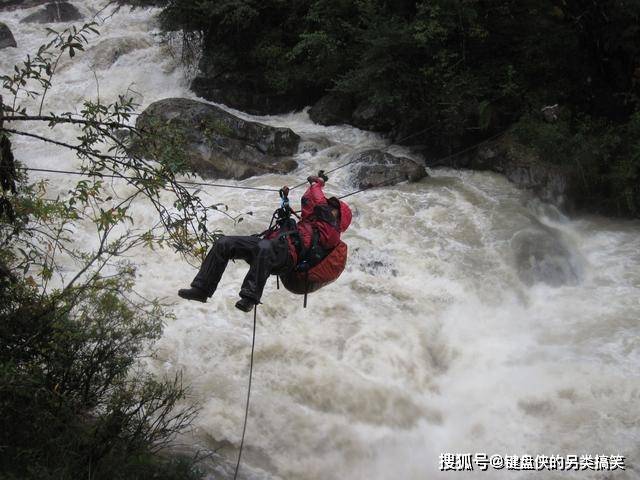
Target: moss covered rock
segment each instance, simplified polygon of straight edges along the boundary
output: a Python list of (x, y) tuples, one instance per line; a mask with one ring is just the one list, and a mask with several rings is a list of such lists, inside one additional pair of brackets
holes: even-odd
[(194, 100), (181, 98), (167, 98), (151, 104), (137, 120), (136, 127), (144, 132), (143, 139), (136, 141), (135, 150), (142, 155), (155, 156), (162, 150), (162, 142), (167, 130), (177, 139), (187, 164), (192, 171), (206, 177), (243, 179), (248, 177), (270, 173), (286, 173), (296, 168), (297, 164), (290, 156), (297, 152), (300, 137), (288, 128), (273, 127), (241, 119), (218, 107)]
[(9, 47), (17, 47), (17, 44), (13, 35), (10, 30), (4, 23), (0, 22), (0, 50)]

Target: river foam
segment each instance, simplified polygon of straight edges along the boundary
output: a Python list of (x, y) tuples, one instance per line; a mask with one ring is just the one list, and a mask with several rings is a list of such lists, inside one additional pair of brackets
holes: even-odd
[[(242, 470), (247, 479), (401, 479), (450, 478), (452, 473), (439, 471), (439, 455), (444, 452), (503, 454), (619, 454), (627, 456), (627, 472), (614, 475), (616, 479), (638, 478), (640, 431), (640, 223), (592, 217), (569, 219), (536, 201), (496, 174), (442, 169), (420, 182), (370, 191), (348, 198), (355, 214), (352, 226), (344, 237), (350, 248), (349, 267), (336, 283), (309, 297), (309, 308), (303, 310), (301, 299), (268, 283), (259, 313), (252, 400)], [(169, 320), (148, 368), (159, 375), (182, 372), (201, 411), (192, 430), (181, 441), (206, 450), (218, 449), (212, 471), (227, 476), (234, 465), (241, 434), (251, 341), (251, 318), (233, 308), (246, 265), (231, 264), (218, 292), (207, 304), (179, 301), (174, 292), (187, 285), (196, 271), (170, 251), (139, 251), (134, 259), (139, 266), (137, 289), (143, 296), (157, 296), (171, 303), (175, 319)], [(154, 101), (171, 96), (196, 98), (170, 50), (160, 43), (153, 11), (123, 9), (106, 21), (95, 44), (111, 39), (132, 38), (137, 46), (124, 55), (101, 55), (100, 69), (92, 73), (92, 50), (80, 55), (61, 70), (47, 102), (47, 111), (73, 111), (84, 98), (112, 99), (129, 89), (144, 108)], [(306, 147), (296, 156), (301, 167), (287, 176), (269, 175), (244, 181), (246, 185), (277, 188), (298, 183), (310, 173), (339, 166), (354, 151), (389, 146), (381, 136), (346, 126), (324, 127), (312, 123), (305, 112), (269, 117), (242, 116), (274, 125), (290, 127), (301, 136)], [(562, 243), (576, 280), (562, 284), (523, 280), (519, 274), (518, 239), (530, 230), (549, 232)], [(225, 202), (233, 213), (255, 212), (237, 225), (221, 215), (210, 226), (230, 234), (249, 234), (263, 229), (278, 201), (274, 193), (204, 189), (214, 202)], [(0, 51), (0, 66), (5, 72), (46, 39), (43, 26), (18, 23), (28, 10), (1, 13), (0, 17), (13, 31), (20, 48)], [(29, 140), (13, 138), (16, 157), (31, 167), (73, 169), (78, 161), (67, 152)], [(330, 177), (328, 193), (343, 194), (353, 189), (345, 168)], [(48, 194), (64, 194), (76, 179), (51, 174)], [(142, 202), (132, 211), (137, 224), (152, 225), (154, 212)], [(100, 10), (102, 1), (74, 2), (87, 17)], [(519, 478), (518, 472), (488, 471), (479, 478)], [(77, 231), (78, 242), (93, 242), (91, 231)], [(580, 472), (579, 478), (603, 479), (600, 473)], [(59, 130), (60, 138), (73, 139), (73, 133)], [(556, 478), (548, 472), (536, 478)]]

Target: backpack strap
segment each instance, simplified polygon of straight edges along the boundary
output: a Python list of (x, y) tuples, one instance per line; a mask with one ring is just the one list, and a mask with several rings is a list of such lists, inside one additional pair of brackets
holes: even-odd
[(289, 237), (292, 241), (297, 253), (298, 253), (298, 258), (301, 258), (301, 253), (303, 250), (302, 241), (299, 232), (294, 227), (290, 230), (280, 230), (278, 238), (284, 238)]
[(296, 271), (305, 272), (317, 265), (328, 255), (331, 250), (329, 249), (325, 249), (319, 245), (319, 239), (320, 235), (318, 229), (313, 227), (313, 232), (311, 245), (306, 249), (303, 247), (299, 253), (299, 261), (297, 266), (295, 267)]
[[(280, 226), (278, 238), (283, 238), (290, 237), (298, 255), (298, 262), (294, 269), (299, 272), (305, 272), (317, 265), (329, 254), (332, 249), (325, 249), (320, 244), (320, 234), (317, 228), (312, 225), (312, 237), (310, 246), (306, 249), (297, 228), (295, 220), (290, 219), (290, 223), (284, 224)], [(336, 223), (327, 222), (334, 226)], [(329, 211), (332, 221), (334, 220)], [(317, 220), (326, 221), (320, 218)]]

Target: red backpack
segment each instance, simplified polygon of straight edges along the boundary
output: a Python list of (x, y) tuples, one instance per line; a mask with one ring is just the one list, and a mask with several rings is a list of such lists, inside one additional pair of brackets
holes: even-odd
[(293, 270), (285, 275), (281, 275), (280, 279), (286, 289), (295, 294), (305, 294), (313, 292), (331, 283), (337, 279), (345, 269), (348, 250), (347, 246), (344, 242), (340, 241), (340, 243), (330, 251), (321, 261), (305, 271)]

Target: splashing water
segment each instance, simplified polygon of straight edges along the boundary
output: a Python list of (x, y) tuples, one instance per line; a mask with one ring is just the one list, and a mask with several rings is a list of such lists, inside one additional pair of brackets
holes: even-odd
[[(449, 478), (453, 473), (439, 472), (440, 453), (626, 455), (627, 472), (616, 472), (615, 479), (637, 478), (640, 453), (640, 223), (592, 217), (570, 220), (518, 190), (497, 174), (438, 169), (419, 183), (368, 191), (349, 198), (355, 218), (345, 238), (350, 248), (349, 266), (338, 282), (311, 296), (309, 309), (303, 310), (301, 299), (268, 283), (259, 313), (254, 384), (242, 473), (246, 478), (329, 479)], [(232, 470), (240, 438), (251, 341), (251, 318), (233, 308), (246, 266), (231, 264), (216, 295), (205, 305), (178, 300), (175, 290), (188, 285), (195, 271), (171, 251), (137, 251), (139, 293), (173, 302), (176, 319), (169, 321), (148, 368), (159, 375), (182, 371), (202, 409), (192, 431), (181, 440), (196, 448), (218, 451), (210, 472), (226, 478)], [(154, 10), (129, 10), (125, 7), (106, 22), (93, 49), (62, 65), (45, 111), (71, 111), (86, 97), (111, 101), (128, 89), (144, 107), (166, 96), (196, 98), (170, 50), (159, 42)], [(347, 126), (323, 127), (312, 123), (305, 112), (269, 117), (254, 117), (230, 110), (238, 115), (272, 125), (289, 127), (302, 137), (298, 170), (286, 176), (269, 175), (247, 180), (246, 185), (276, 188), (296, 184), (313, 172), (338, 166), (355, 151), (389, 146), (380, 136)], [(222, 216), (211, 223), (231, 235), (262, 231), (278, 201), (276, 194), (204, 188), (213, 201), (226, 203), (232, 212), (255, 212), (238, 226)], [(20, 48), (1, 50), (0, 65), (5, 72), (45, 40), (44, 26), (18, 22), (33, 10), (18, 10), (0, 15), (14, 33)], [(30, 167), (73, 169), (78, 161), (66, 151), (14, 136), (15, 155)], [(333, 174), (326, 190), (341, 195), (353, 190), (347, 168)], [(49, 195), (64, 194), (77, 179), (50, 175)], [(142, 202), (133, 209), (136, 224), (150, 226), (155, 213)], [(101, 1), (73, 2), (88, 19), (104, 5)], [(480, 478), (517, 478), (519, 473), (490, 470)], [(79, 230), (77, 242), (93, 242), (91, 232)], [(578, 472), (580, 478), (603, 478), (599, 472)], [(57, 138), (72, 140), (74, 133), (58, 129)], [(396, 146), (390, 152), (409, 154)], [(547, 471), (542, 478), (556, 478)]]

